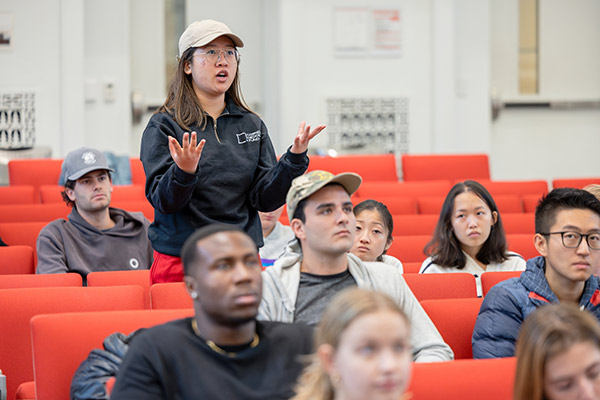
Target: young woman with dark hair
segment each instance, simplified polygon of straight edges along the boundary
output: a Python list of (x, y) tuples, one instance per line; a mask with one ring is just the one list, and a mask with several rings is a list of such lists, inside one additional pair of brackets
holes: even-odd
[(487, 271), (520, 271), (525, 270), (525, 260), (518, 254), (507, 251), (507, 247), (504, 229), (497, 207), (491, 195), (482, 185), (474, 181), (468, 180), (457, 184), (449, 192), (443, 204), (439, 219), (432, 239), (425, 248), (425, 253), (430, 256), (423, 262), (419, 273), (465, 272), (471, 273), (476, 277), (478, 297), (482, 295), (480, 276)]
[(391, 245), (393, 240), (393, 218), (387, 207), (383, 203), (373, 200), (365, 200), (354, 207), (353, 211), (356, 218), (356, 229), (354, 243), (351, 252), (358, 257), (364, 262), (381, 262), (398, 267), (401, 271), (403, 270), (402, 263), (397, 258), (385, 254)]

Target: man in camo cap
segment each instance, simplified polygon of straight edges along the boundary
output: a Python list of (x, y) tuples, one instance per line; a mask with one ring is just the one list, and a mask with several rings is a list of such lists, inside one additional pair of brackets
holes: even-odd
[(358, 188), (362, 180), (359, 175), (349, 172), (335, 175), (325, 171), (313, 171), (293, 180), (287, 195), (287, 204), (291, 227), (298, 241), (290, 246), (286, 254), (263, 272), (263, 298), (259, 311), (259, 319), (301, 323), (313, 326), (318, 323), (326, 306), (334, 295), (345, 288), (357, 286), (363, 288), (381, 291), (389, 295), (399, 303), (411, 321), (413, 357), (416, 361), (439, 361), (453, 359), (453, 354), (406, 284), (397, 268), (381, 263), (365, 263), (349, 252), (353, 244), (356, 224), (350, 197)]

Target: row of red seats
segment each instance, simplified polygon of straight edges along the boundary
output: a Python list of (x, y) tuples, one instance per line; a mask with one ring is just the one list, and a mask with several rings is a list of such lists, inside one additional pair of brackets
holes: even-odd
[[(388, 250), (387, 254), (395, 257), (404, 263), (412, 263), (423, 262), (427, 256), (424, 253), (424, 248), (431, 239), (431, 235), (415, 235), (409, 234), (395, 236), (391, 246)], [(34, 252), (34, 259), (36, 258), (35, 253), (37, 236), (42, 228), (48, 223), (43, 221), (41, 222), (22, 222), (0, 223), (0, 236), (6, 243), (10, 245), (9, 247), (23, 245), (31, 247)], [(517, 253), (526, 259), (532, 258), (539, 255), (533, 243), (533, 233), (508, 233), (506, 236), (508, 244), (508, 249)]]
[[(122, 284), (138, 281), (144, 271), (120, 271), (115, 273), (103, 272), (90, 274), (88, 281), (91, 287), (53, 287), (18, 289), (0, 289), (0, 309), (7, 310), (0, 322), (0, 329), (7, 340), (0, 341), (0, 360), (12, 360), (3, 364), (3, 370), (8, 377), (9, 397), (19, 384), (33, 380), (30, 362), (31, 346), (28, 331), (28, 323), (32, 316), (39, 314), (107, 310), (140, 310), (146, 307), (143, 289), (139, 286), (118, 286), (94, 287), (94, 285), (114, 284), (118, 281)], [(439, 330), (441, 335), (454, 351), (457, 359), (472, 358), (470, 339), (481, 299), (473, 298), (457, 299), (425, 300), (421, 302), (425, 310)], [(190, 315), (192, 303), (186, 291), (183, 283), (155, 284), (150, 289), (153, 309), (181, 309), (180, 317)], [(65, 350), (71, 354), (79, 350), (78, 344), (62, 345), (69, 342), (41, 341), (40, 347), (36, 346), (35, 331), (35, 321), (41, 317), (37, 317), (32, 320), (34, 366), (39, 367), (36, 357), (42, 354), (65, 357)], [(114, 331), (104, 332), (101, 320), (96, 318), (78, 326), (74, 330), (83, 329), (98, 339), (98, 348), (102, 339)], [(58, 380), (62, 385), (53, 385), (55, 391), (59, 386), (67, 390), (72, 373), (91, 348), (81, 352), (77, 362), (61, 362), (53, 368), (73, 367), (71, 371)], [(53, 396), (40, 396), (40, 390), (45, 393), (45, 381), (49, 385), (56, 380), (56, 376), (47, 371), (42, 374), (35, 374), (38, 398), (64, 398), (53, 392)], [(453, 279), (455, 277), (474, 279), (470, 274), (433, 274), (416, 276), (423, 278)], [(74, 329), (60, 327), (54, 332), (58, 335), (72, 334)], [(31, 392), (34, 386), (30, 383), (22, 387), (22, 393)], [(457, 281), (450, 284), (438, 284), (440, 288), (444, 286), (466, 286)], [(114, 311), (106, 314), (112, 316), (118, 320), (120, 313)], [(40, 379), (50, 373), (53, 379)], [(67, 277), (72, 274), (53, 275)], [(146, 273), (145, 277), (146, 287), (148, 281)], [(128, 333), (131, 329), (120, 331)], [(159, 313), (146, 315), (164, 315)], [(493, 276), (499, 273), (488, 273)]]
[[(8, 167), (9, 181), (11, 186), (20, 185), (26, 185), (33, 186), (35, 202), (39, 202), (39, 188), (44, 185), (58, 185), (63, 159), (16, 159), (8, 161)], [(130, 162), (132, 184), (137, 185), (145, 185), (145, 173), (140, 159), (131, 157)]]
[[(92, 349), (101, 347), (104, 338), (115, 331), (128, 333), (136, 329), (191, 315), (190, 310), (140, 310), (135, 311), (97, 312), (39, 315), (31, 319), (31, 335), (33, 350), (33, 367), (36, 381), (23, 385), (23, 389), (29, 388), (29, 392), (36, 391), (38, 400), (68, 398), (71, 377), (81, 361), (86, 357)], [(493, 400), (507, 400), (512, 398), (516, 362), (514, 358), (483, 360), (459, 359), (449, 362), (414, 364), (409, 391), (413, 400), (457, 399), (472, 400), (483, 398)], [(452, 314), (450, 306), (461, 306), (465, 304), (447, 304), (446, 314)], [(28, 390), (21, 390), (24, 395)]]

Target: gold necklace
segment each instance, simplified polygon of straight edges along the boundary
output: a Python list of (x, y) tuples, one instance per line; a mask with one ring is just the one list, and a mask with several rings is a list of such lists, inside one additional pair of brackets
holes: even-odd
[[(202, 338), (208, 346), (210, 348), (217, 353), (228, 356), (232, 358), (237, 356), (237, 353), (233, 352), (229, 352), (224, 350), (211, 340), (203, 339), (201, 335), (197, 325), (197, 321), (193, 317), (191, 324), (194, 332), (198, 337)], [(249, 346), (252, 348), (256, 347), (260, 341), (258, 334), (255, 331), (253, 339)]]

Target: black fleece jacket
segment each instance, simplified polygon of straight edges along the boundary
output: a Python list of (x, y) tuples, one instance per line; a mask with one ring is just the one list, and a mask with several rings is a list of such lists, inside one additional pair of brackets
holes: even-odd
[(209, 116), (205, 129), (198, 126), (191, 127), (198, 135), (198, 141), (206, 139), (205, 145), (195, 174), (189, 174), (178, 168), (170, 154), (168, 146), (168, 136), (174, 136), (181, 145), (184, 131), (167, 112), (157, 113), (150, 120), (143, 134), (141, 146), (141, 156), (146, 176), (146, 196), (155, 209), (155, 218), (149, 229), (149, 237), (155, 251), (179, 257), (183, 242), (198, 228), (213, 223), (225, 223), (239, 226), (251, 236), (260, 248), (263, 243), (261, 226), (257, 211), (272, 211), (283, 205), (292, 180), (303, 173), (308, 167), (307, 153), (297, 154), (287, 151), (278, 161), (265, 124), (259, 117), (238, 107), (227, 99), (225, 109), (216, 121)]

